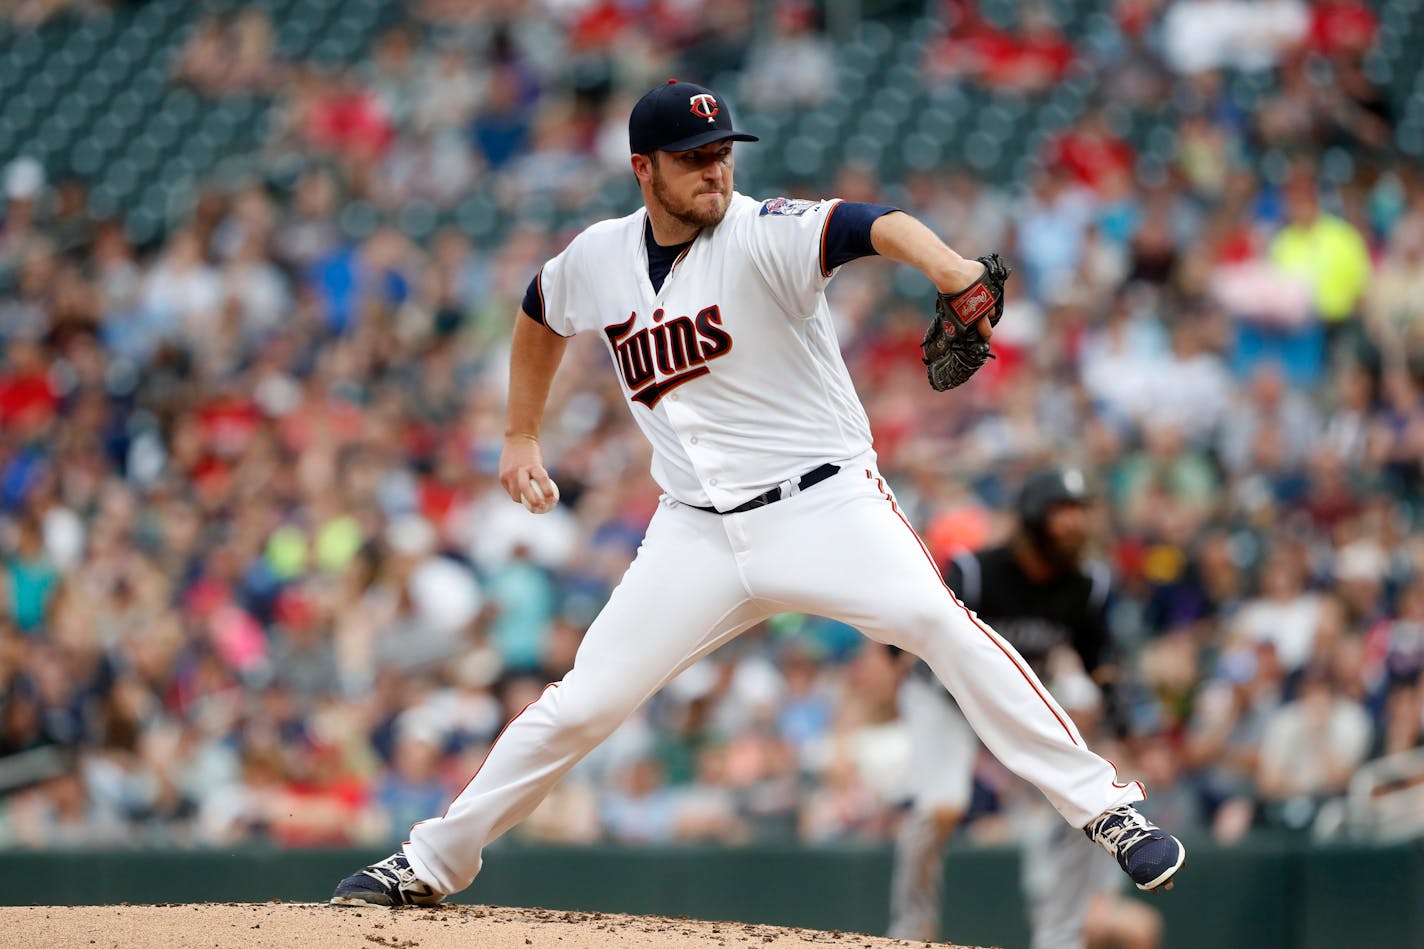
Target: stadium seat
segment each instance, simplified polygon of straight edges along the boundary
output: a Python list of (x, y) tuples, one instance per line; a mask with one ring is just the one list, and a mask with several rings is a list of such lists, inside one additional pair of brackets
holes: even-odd
[(931, 171), (942, 165), (945, 154), (943, 143), (921, 132), (915, 132), (905, 138), (901, 146), (901, 152), (905, 167), (915, 171)]
[(353, 242), (362, 240), (374, 232), (381, 222), (379, 211), (369, 203), (361, 200), (353, 200), (346, 203), (341, 210), (338, 217), (338, 226), (346, 239)]
[(1398, 136), (1398, 144), (1405, 153), (1417, 159), (1424, 156), (1424, 130), (1418, 125), (1410, 125), (1401, 129)]
[(413, 200), (403, 205), (396, 214), (395, 226), (410, 239), (420, 243), (428, 241), (435, 232), (439, 222), (438, 212), (434, 205), (422, 200)]
[[(122, 201), (151, 175), (204, 177), (232, 156), (250, 156), (262, 148), (272, 98), (263, 94), (207, 98), (170, 82), (171, 65), (202, 15), (235, 13), (254, 0), (218, 0), (200, 5), (182, 0), (150, 0), (98, 17), (62, 16), (41, 28), (17, 31), (0, 22), (0, 163), (26, 152), (42, 159), (52, 176), (70, 171), (103, 177), (95, 183), (105, 200)], [(828, 176), (844, 157), (878, 161), (886, 175), (956, 162), (1020, 174), (1049, 137), (1077, 119), (1097, 91), (1087, 71), (1073, 75), (1038, 97), (1007, 96), (960, 81), (926, 85), (920, 68), (926, 41), (939, 32), (938, 5), (924, 5), (919, 14), (891, 21), (869, 18), (855, 24), (835, 53), (837, 90), (832, 102), (783, 118), (745, 110), (740, 120), (765, 139), (762, 149), (744, 152), (745, 181), (780, 182)], [(402, 13), (398, 0), (255, 0), (272, 18), (278, 55), (333, 65), (352, 62), (367, 53), (375, 36)], [(1424, 150), (1424, 23), (1415, 0), (1379, 0), (1379, 42), (1364, 60), (1368, 77), (1387, 86), (1400, 118), (1396, 139), (1402, 151), (1417, 158)], [(396, 212), (393, 222), (414, 235), (427, 234), (446, 219), (473, 238), (496, 239), (502, 227), (491, 198), (466, 199), (445, 216), (419, 205)], [(1087, 52), (1107, 56), (1120, 41), (1110, 5), (1102, 0), (1047, 0), (1050, 13), (1066, 34), (1095, 38)], [(1121, 131), (1152, 161), (1167, 161), (1176, 145), (1169, 119), (1148, 113), (1123, 114)], [(1230, 73), (1227, 92), (1242, 109), (1252, 111), (1277, 88), (1274, 72)], [(981, 11), (992, 22), (1007, 26), (1019, 18), (1014, 0), (982, 0)], [(1327, 157), (1329, 175), (1345, 174), (1350, 156)], [(614, 209), (606, 191), (592, 200), (589, 207)], [(150, 216), (167, 212), (145, 196), (140, 202)], [(368, 214), (353, 212), (353, 227), (364, 228)]]
[(889, 50), (894, 40), (894, 33), (888, 25), (878, 21), (871, 20), (860, 23), (857, 32), (857, 40), (882, 58)]

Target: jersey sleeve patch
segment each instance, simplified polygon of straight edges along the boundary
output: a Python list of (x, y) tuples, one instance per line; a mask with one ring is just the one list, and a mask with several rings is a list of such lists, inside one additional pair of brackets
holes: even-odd
[(818, 206), (822, 202), (805, 199), (792, 199), (784, 197), (778, 197), (763, 202), (759, 212), (760, 216), (778, 215), (783, 216), (799, 216)]

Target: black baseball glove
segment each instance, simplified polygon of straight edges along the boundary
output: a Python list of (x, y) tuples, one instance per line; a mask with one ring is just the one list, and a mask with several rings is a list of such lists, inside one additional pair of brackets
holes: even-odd
[(968, 287), (954, 294), (939, 293), (936, 305), (936, 315), (921, 343), (929, 383), (936, 391), (944, 391), (962, 385), (992, 356), (989, 343), (978, 333), (977, 320), (987, 316), (994, 327), (1002, 316), (1004, 303), (1004, 285), (1012, 270), (996, 253), (977, 258), (985, 267), (984, 273)]

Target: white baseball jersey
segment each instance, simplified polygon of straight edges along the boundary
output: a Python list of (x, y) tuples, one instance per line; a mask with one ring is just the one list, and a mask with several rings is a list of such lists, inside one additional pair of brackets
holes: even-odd
[(839, 201), (757, 200), (735, 193), (723, 222), (699, 233), (656, 291), (650, 281), (644, 234), (646, 210), (590, 226), (544, 266), (538, 278), (547, 326), (560, 335), (599, 331), (608, 347), (634, 417), (654, 448), (651, 474), (668, 495), (685, 503), (727, 510), (772, 487), (826, 462), (847, 463), (870, 452), (871, 433), (836, 340), (823, 290), (833, 274), (824, 267), (824, 230)]

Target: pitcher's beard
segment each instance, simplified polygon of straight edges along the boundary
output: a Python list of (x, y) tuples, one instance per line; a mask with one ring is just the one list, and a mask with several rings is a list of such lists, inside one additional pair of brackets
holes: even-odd
[(663, 211), (676, 220), (686, 225), (700, 229), (716, 226), (724, 217), (730, 204), (730, 187), (720, 192), (723, 199), (719, 207), (712, 209), (702, 209), (697, 206), (695, 197), (691, 202), (679, 207), (673, 205), (662, 176), (655, 171), (652, 177), (652, 185), (653, 195)]

